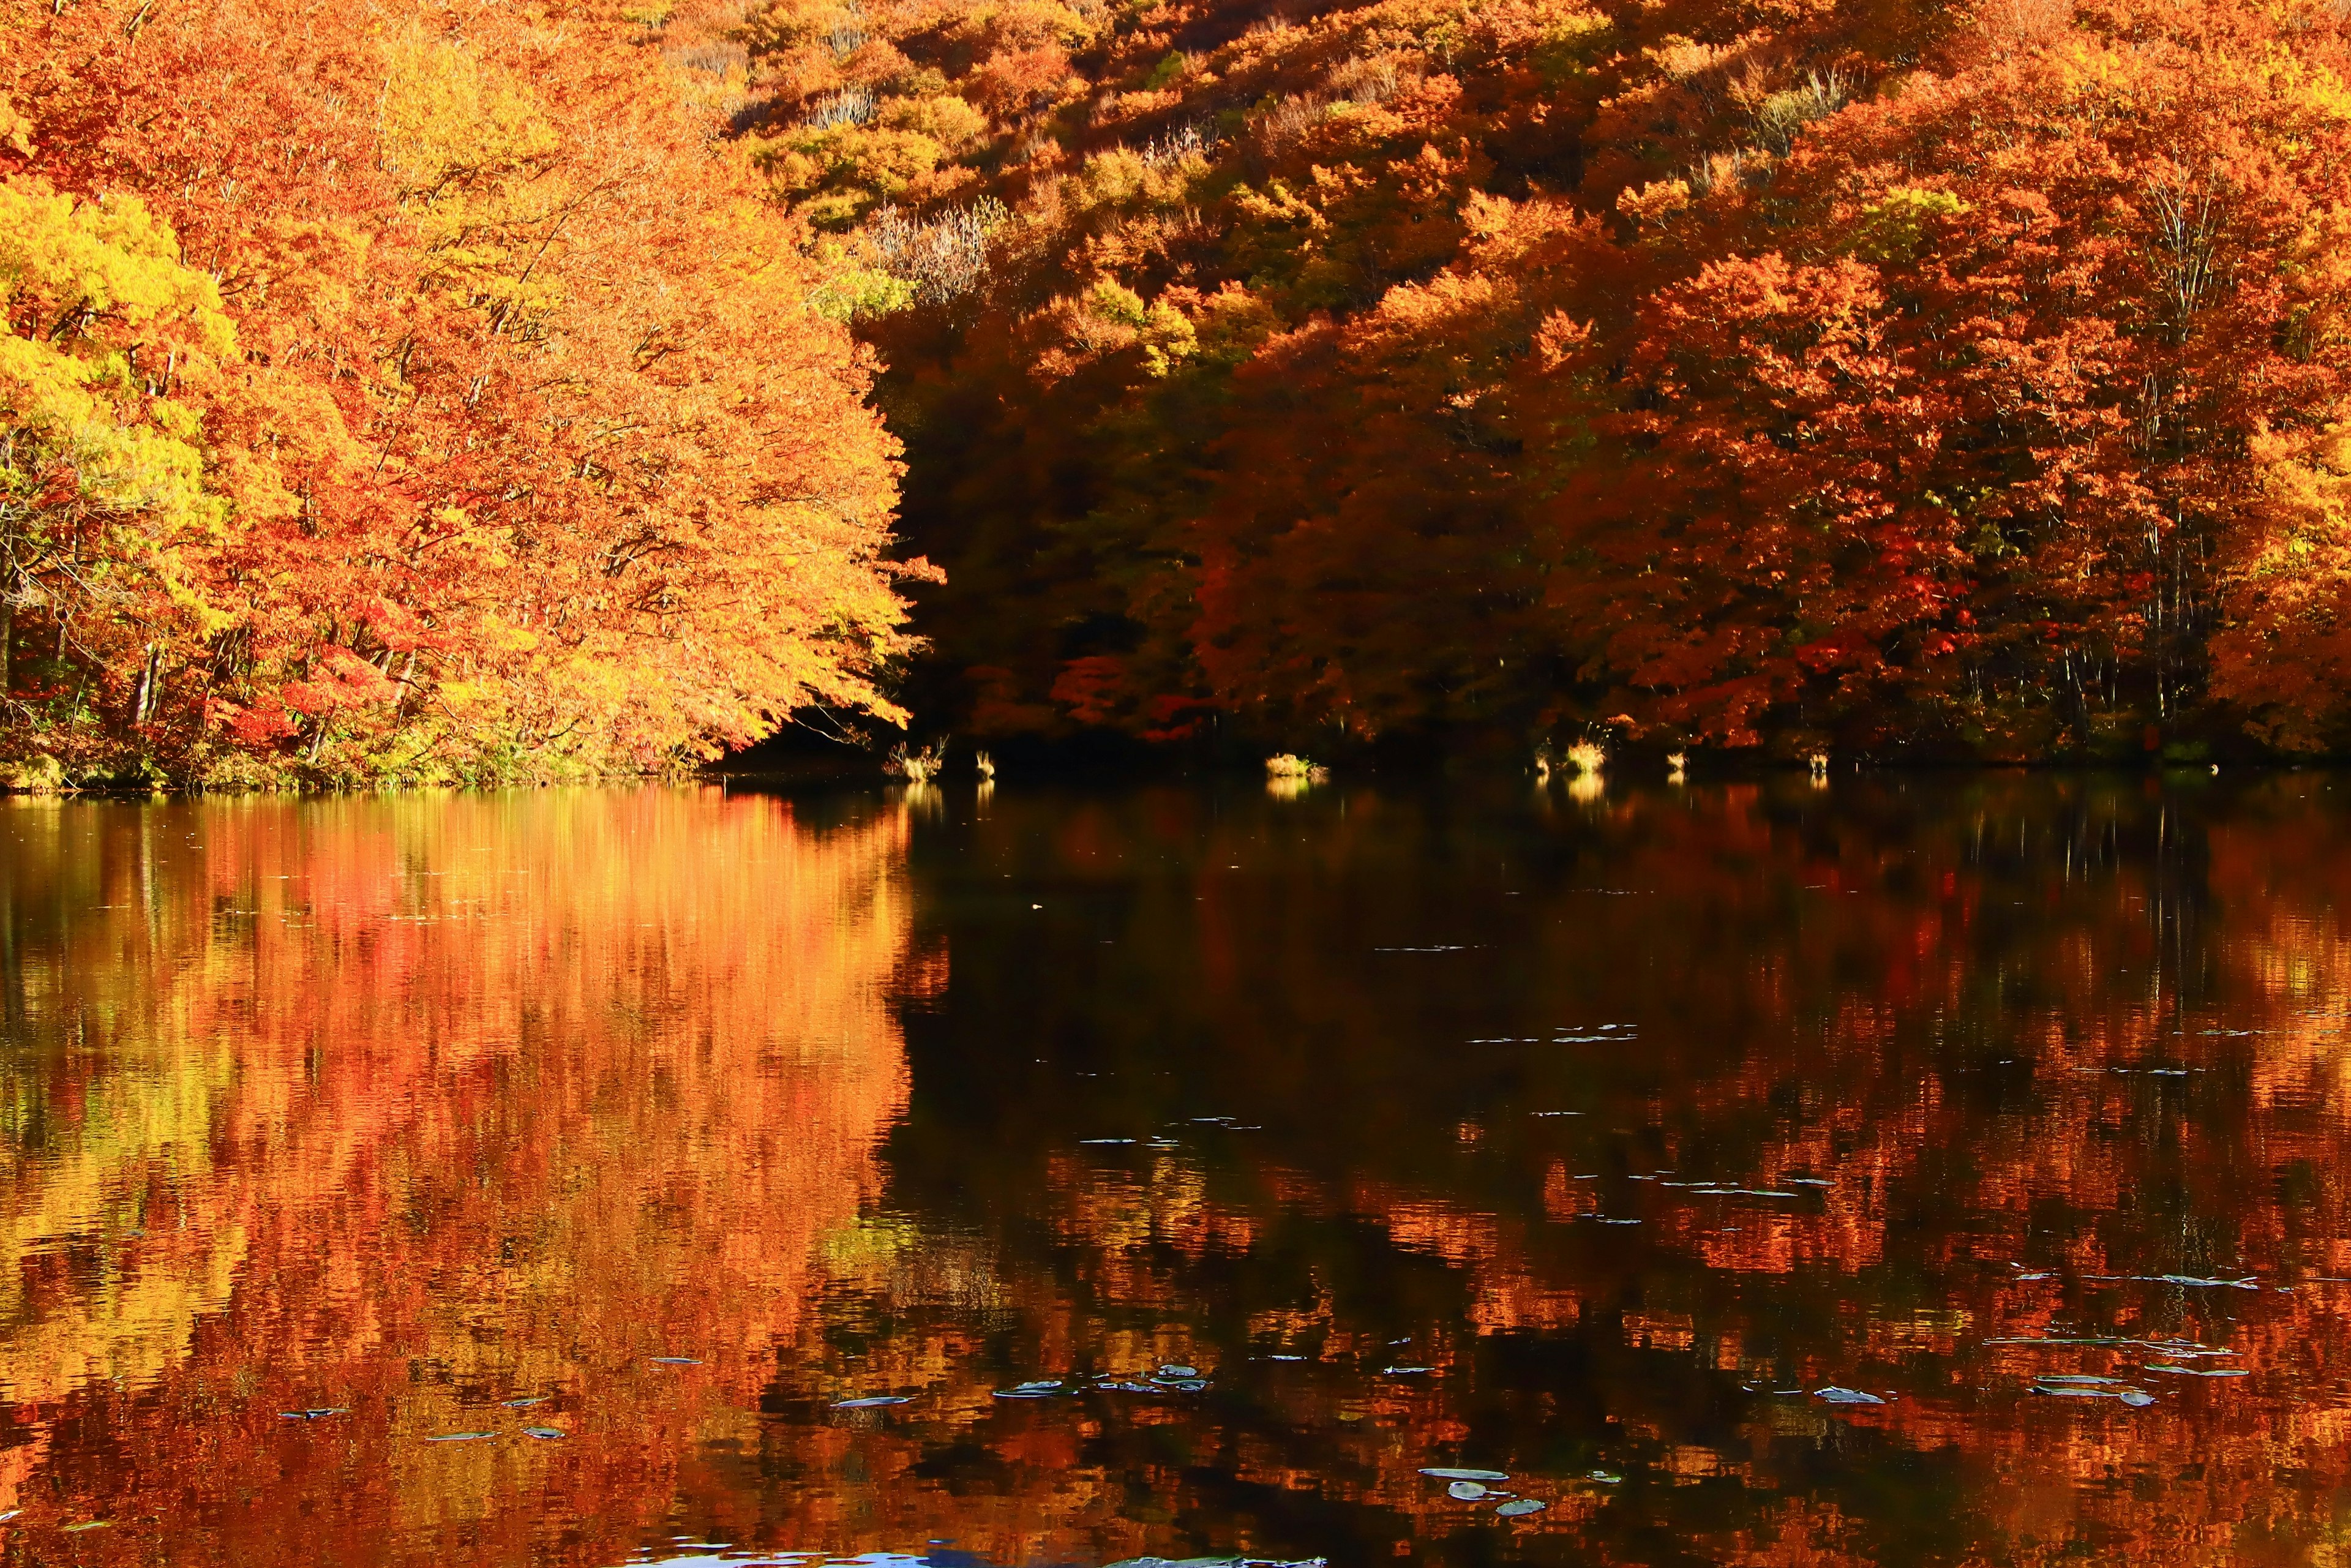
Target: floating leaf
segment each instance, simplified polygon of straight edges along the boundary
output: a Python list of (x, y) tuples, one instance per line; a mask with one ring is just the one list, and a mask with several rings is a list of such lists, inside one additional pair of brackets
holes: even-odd
[(549, 1440), (564, 1438), (569, 1435), (563, 1430), (548, 1427), (530, 1427), (522, 1429), (523, 1435), (536, 1439)]
[(1383, 1375), (1405, 1375), (1426, 1374), (1435, 1371), (1433, 1367), (1423, 1365), (1394, 1365), (1383, 1368)]
[(1587, 1479), (1604, 1484), (1620, 1484), (1623, 1479), (1621, 1475), (1597, 1469), (1588, 1472)]
[(434, 1435), (425, 1437), (425, 1441), (436, 1443), (461, 1442), (483, 1439), (496, 1437), (496, 1432), (477, 1430)]
[(1164, 1378), (1186, 1379), (1197, 1377), (1199, 1374), (1196, 1368), (1188, 1365), (1170, 1364), (1163, 1364), (1158, 1370), (1157, 1375)]
[(1508, 1473), (1489, 1469), (1459, 1468), (1424, 1468), (1418, 1472), (1425, 1476), (1439, 1479), (1491, 1482), (1506, 1481), (1511, 1478)]
[(682, 1365), (703, 1364), (699, 1358), (664, 1355), (648, 1358), (652, 1363), (659, 1364), (674, 1364)]
[(2157, 1403), (2157, 1397), (2142, 1390), (2132, 1388), (2125, 1388), (2116, 1396), (2123, 1404), (2135, 1407), (2143, 1407)]
[(2241, 1377), (2249, 1375), (2249, 1371), (2241, 1368), (2197, 1368), (2164, 1364), (2147, 1364), (2143, 1370), (2152, 1372), (2205, 1377)]
[(350, 1413), (348, 1407), (323, 1407), (281, 1412), (281, 1418), (306, 1420), (313, 1420), (334, 1415)]
[(1830, 1385), (1815, 1391), (1813, 1396), (1832, 1404), (1854, 1406), (1878, 1406), (1887, 1403), (1883, 1397), (1861, 1391), (1835, 1385)]
[(901, 1405), (911, 1402), (908, 1396), (876, 1396), (855, 1398), (833, 1403), (831, 1407), (837, 1409), (863, 1409)]
[(1447, 1489), (1448, 1496), (1459, 1500), (1476, 1500), (1486, 1497), (1488, 1489), (1483, 1483), (1474, 1480), (1462, 1479), (1451, 1482)]
[(1547, 1507), (1543, 1501), (1531, 1499), (1518, 1499), (1500, 1504), (1495, 1511), (1499, 1517), (1521, 1517), (1541, 1511)]
[(84, 1521), (61, 1527), (61, 1532), (73, 1533), (103, 1529), (111, 1527), (113, 1521), (99, 1520)]

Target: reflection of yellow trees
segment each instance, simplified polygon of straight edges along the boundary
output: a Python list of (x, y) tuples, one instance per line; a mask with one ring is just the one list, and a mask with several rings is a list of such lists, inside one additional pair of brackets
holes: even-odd
[[(258, 1487), (272, 1507), (314, 1509), (356, 1562), (392, 1552), (384, 1531), (528, 1530), (543, 1511), (501, 1508), (523, 1491), (570, 1497), (555, 1513), (603, 1521), (575, 1543), (608, 1553), (672, 1495), (621, 1478), (665, 1472), (693, 1438), (738, 1437), (778, 1343), (799, 1333), (812, 1250), (877, 1188), (872, 1146), (908, 1090), (888, 998), (908, 958), (903, 812), (825, 832), (804, 830), (778, 801), (656, 789), (326, 802), (49, 807), (13, 811), (1, 873), (10, 1023), (38, 1050), (5, 1081), (11, 1133), (0, 1177), (0, 1223), (11, 1247), (0, 1376), (21, 1416), (39, 1420), (98, 1400), (123, 1427), (71, 1478), (97, 1507), (167, 1492), (188, 1457), (172, 1429), (228, 1392), (244, 1434), (195, 1491)], [(538, 1395), (535, 1412), (576, 1434), (560, 1446), (423, 1446), (431, 1433), (526, 1424), (496, 1402)], [(279, 1409), (350, 1405), (335, 1426), (280, 1422)], [(261, 1482), (300, 1453), (304, 1480)]]

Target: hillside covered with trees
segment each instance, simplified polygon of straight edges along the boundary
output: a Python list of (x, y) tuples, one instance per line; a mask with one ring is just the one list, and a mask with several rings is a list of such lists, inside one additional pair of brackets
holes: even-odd
[(2339, 746), (2351, 684), (2343, 604), (2346, 42), (2340, 6), (1987, 0), (1974, 8), (1855, 0), (1395, 0), (1319, 8), (1192, 0), (1110, 5), (780, 3), (747, 34), (767, 125), (749, 138), (780, 189), (900, 283), (859, 322), (890, 364), (885, 406), (910, 455), (904, 531), (947, 575), (917, 596), (933, 650), (914, 690), (924, 711), (982, 737), (1112, 727), (1159, 741), (1219, 731), (1326, 748), (1383, 738), (1568, 740), (1964, 758), (2139, 754), (2167, 747)]
[(1806, 0), (833, 0), (473, 7), (421, 0), (7, 0), (0, 48), (0, 622), (13, 766), (235, 780), (466, 778), (662, 765), (757, 739), (797, 709), (1001, 746), (1108, 735), (1172, 747), (1606, 745), (1901, 757), (2046, 758), (2340, 748), (2351, 728), (2346, 339), (2351, 339), (2351, 23), (2333, 3)]

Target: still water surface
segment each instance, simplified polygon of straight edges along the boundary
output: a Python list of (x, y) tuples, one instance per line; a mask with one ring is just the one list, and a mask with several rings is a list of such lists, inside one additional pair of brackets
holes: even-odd
[[(794, 800), (698, 788), (168, 804), (20, 802), (0, 809), (0, 1560), (10, 1563), (486, 1564), (747, 1561), (1101, 1564), (1144, 1555), (1449, 1563), (2318, 1563), (2351, 1561), (2350, 779), (2291, 772), (2231, 781), (1977, 777), (1566, 792), (1178, 787), (1100, 794), (955, 789)], [(1453, 1488), (1439, 1468), (1506, 1473)]]

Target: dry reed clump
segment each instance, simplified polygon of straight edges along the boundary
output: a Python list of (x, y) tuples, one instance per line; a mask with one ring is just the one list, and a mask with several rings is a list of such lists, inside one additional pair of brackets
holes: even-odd
[(901, 744), (890, 753), (883, 765), (885, 773), (912, 784), (924, 783), (937, 776), (943, 767), (944, 758), (941, 748), (929, 747), (912, 751)]

